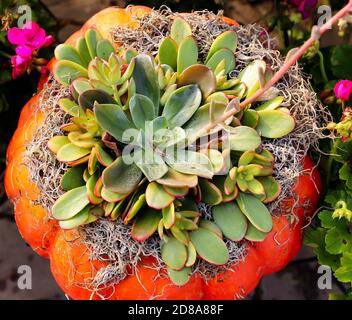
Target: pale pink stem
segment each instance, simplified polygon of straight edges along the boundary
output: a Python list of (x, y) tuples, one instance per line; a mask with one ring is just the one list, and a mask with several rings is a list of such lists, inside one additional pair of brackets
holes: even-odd
[[(259, 90), (254, 94), (240, 103), (240, 106), (243, 107), (253, 102), (257, 99), (262, 95), (285, 75), (286, 73), (309, 48), (321, 36), (328, 30), (341, 18), (347, 14), (352, 10), (352, 0), (349, 0), (349, 3), (339, 11), (330, 19), (322, 26), (319, 28), (316, 26), (309, 39), (289, 58), (275, 75), (266, 83), (264, 87)], [(206, 129), (207, 131), (213, 128), (218, 124), (223, 122), (233, 115), (238, 111), (234, 110), (230, 110), (225, 113), (213, 123), (209, 125)]]

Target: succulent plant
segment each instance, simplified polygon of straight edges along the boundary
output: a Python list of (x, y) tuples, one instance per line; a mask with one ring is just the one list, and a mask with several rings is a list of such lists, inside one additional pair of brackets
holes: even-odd
[[(61, 186), (65, 192), (52, 206), (52, 214), (63, 229), (71, 229), (104, 217), (113, 220), (122, 219), (125, 224), (132, 223), (131, 235), (136, 241), (144, 241), (155, 234), (161, 238), (161, 255), (172, 281), (180, 285), (188, 281), (191, 268), (199, 257), (215, 265), (224, 265), (230, 258), (224, 238), (234, 241), (246, 240), (261, 242), (272, 227), (271, 216), (265, 204), (276, 199), (280, 192), (280, 186), (273, 176), (274, 158), (270, 152), (261, 148), (261, 138), (278, 138), (290, 133), (296, 124), (288, 109), (281, 106), (284, 98), (278, 95), (275, 89), (269, 90), (265, 101), (241, 108), (239, 101), (252, 95), (270, 78), (271, 74), (264, 61), (254, 60), (235, 79), (230, 75), (236, 64), (237, 35), (233, 30), (222, 33), (213, 42), (203, 63), (199, 59), (197, 43), (187, 22), (178, 16), (171, 26), (170, 35), (161, 41), (157, 55), (140, 54), (132, 49), (118, 49), (92, 29), (87, 30), (84, 38), (78, 39), (76, 46), (60, 45), (55, 51), (57, 62), (54, 71), (55, 78), (62, 84), (70, 87), (71, 96), (60, 101), (59, 105), (70, 117), (70, 121), (61, 128), (64, 134), (51, 138), (47, 145), (59, 161), (67, 163), (69, 168), (62, 177)], [(213, 220), (206, 220), (196, 206), (200, 202), (211, 205)]]

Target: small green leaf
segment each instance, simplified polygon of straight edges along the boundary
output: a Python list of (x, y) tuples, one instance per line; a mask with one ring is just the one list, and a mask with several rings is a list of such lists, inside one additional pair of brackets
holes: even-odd
[(124, 223), (127, 224), (134, 218), (139, 211), (143, 208), (146, 203), (146, 199), (145, 194), (142, 194), (136, 199), (135, 200), (129, 209), (124, 219)]
[(286, 113), (276, 110), (265, 110), (261, 111), (258, 111), (259, 117), (259, 123), (256, 129), (260, 134), (262, 136), (268, 138), (279, 138), (284, 136), (290, 133), (295, 127), (295, 121), (293, 117)]
[(76, 48), (80, 56), (82, 61), (84, 62), (84, 66), (87, 67), (92, 58), (94, 58), (95, 57), (91, 57), (88, 49), (86, 41), (84, 37), (80, 37), (77, 41), (76, 46)]
[(60, 149), (64, 146), (70, 143), (70, 142), (67, 136), (53, 136), (48, 142), (48, 146), (49, 150), (56, 154), (57, 154)]
[(55, 63), (53, 70), (54, 75), (56, 80), (62, 84), (67, 86), (67, 85), (71, 84), (71, 82), (79, 77), (83, 77), (87, 78), (88, 74), (87, 69), (76, 63), (66, 60), (60, 60)]
[(90, 207), (88, 206), (71, 218), (63, 221), (59, 221), (59, 226), (63, 229), (73, 229), (78, 227), (86, 222), (89, 217), (89, 211)]
[(142, 177), (142, 173), (138, 167), (134, 164), (126, 164), (123, 159), (123, 157), (119, 157), (108, 167), (104, 170), (102, 175), (103, 179), (103, 183), (105, 188), (111, 191), (124, 194), (132, 192), (136, 188)]
[(160, 44), (158, 54), (158, 56), (160, 64), (165, 64), (170, 66), (174, 70), (176, 70), (177, 66), (177, 60), (178, 48), (177, 44), (172, 38), (168, 37), (165, 37)]
[(138, 241), (142, 242), (146, 240), (155, 233), (158, 227), (159, 222), (161, 218), (161, 212), (148, 207), (146, 207), (138, 215), (132, 226), (131, 234), (132, 238)]
[(96, 103), (105, 105), (112, 104), (112, 105), (116, 103), (116, 102), (111, 96), (111, 95), (102, 90), (96, 89), (88, 89), (80, 94), (78, 100), (80, 107), (92, 109)]
[(136, 93), (148, 97), (153, 102), (155, 110), (155, 114), (158, 115), (159, 113), (160, 92), (157, 74), (154, 64), (153, 60), (150, 56), (143, 54), (139, 54), (135, 59), (135, 65), (132, 76), (135, 84)]
[(96, 53), (98, 57), (103, 59), (107, 62), (111, 54), (115, 51), (113, 46), (108, 39), (102, 39), (97, 42), (96, 51)]
[(85, 38), (88, 50), (90, 55), (92, 59), (96, 57), (97, 55), (96, 47), (98, 42), (101, 38), (100, 34), (95, 30), (93, 29), (88, 29), (85, 34)]
[(115, 203), (120, 201), (126, 198), (130, 193), (120, 193), (111, 191), (104, 187), (102, 187), (101, 192), (101, 197), (106, 201), (111, 203)]
[(99, 163), (106, 167), (112, 164), (113, 160), (113, 159), (100, 145), (96, 145), (95, 147), (96, 151), (96, 156)]
[(208, 157), (201, 153), (189, 150), (183, 150), (174, 155), (170, 155), (168, 152), (165, 157), (165, 160), (169, 166), (175, 170), (185, 174), (195, 175), (206, 178), (212, 178), (214, 173), (212, 165)]
[(209, 221), (210, 220), (201, 219), (199, 223), (199, 227), (207, 230), (214, 233), (219, 237), (220, 237), (222, 240), (223, 236), (222, 232), (218, 225), (213, 222)]
[(188, 36), (192, 35), (192, 31), (190, 25), (183, 19), (179, 17), (176, 17), (173, 22), (171, 28), (170, 35), (173, 40), (178, 44), (180, 44), (184, 38), (188, 37)]
[(264, 188), (266, 197), (264, 201), (262, 202), (266, 203), (274, 201), (279, 195), (281, 191), (281, 187), (279, 183), (272, 177), (257, 177), (257, 178)]
[(196, 261), (197, 255), (196, 249), (195, 248), (193, 244), (189, 241), (187, 247), (187, 253), (188, 257), (186, 262), (185, 265), (186, 267), (190, 267), (194, 265)]
[(179, 241), (172, 237), (169, 237), (167, 241), (162, 244), (161, 249), (161, 257), (163, 261), (166, 265), (174, 270), (180, 270), (184, 267), (187, 260), (187, 250), (186, 246)]
[(198, 50), (196, 41), (192, 36), (188, 36), (182, 40), (179, 46), (177, 60), (177, 72), (179, 75), (187, 68), (192, 65), (196, 64), (198, 59)]
[(204, 65), (200, 64), (193, 64), (185, 69), (179, 76), (178, 82), (178, 86), (183, 86), (191, 84), (195, 84), (199, 86), (199, 88), (202, 92), (204, 97), (206, 98), (216, 90), (216, 78), (214, 74), (210, 68)]
[(200, 105), (202, 98), (201, 92), (197, 85), (190, 85), (179, 88), (172, 93), (167, 101), (162, 114), (167, 120), (170, 128), (180, 127), (188, 121), (196, 111)]
[(55, 49), (54, 53), (57, 60), (67, 60), (75, 63), (84, 67), (86, 67), (79, 54), (75, 48), (70, 45), (66, 44), (59, 44)]
[(256, 106), (256, 111), (269, 110), (274, 110), (278, 108), (282, 103), (284, 99), (284, 97), (282, 96), (278, 96), (274, 98), (269, 100), (257, 107)]
[(227, 49), (234, 53), (236, 51), (237, 45), (237, 35), (235, 31), (227, 31), (221, 34), (215, 39), (210, 48), (206, 59), (206, 64), (212, 56), (218, 51), (222, 49)]
[(91, 150), (92, 149), (86, 148), (82, 148), (75, 145), (71, 143), (69, 143), (64, 145), (64, 146), (60, 148), (57, 154), (57, 160), (63, 162), (71, 162), (82, 158), (90, 154)]
[(168, 207), (175, 199), (176, 198), (167, 193), (161, 185), (155, 182), (152, 182), (148, 184), (146, 191), (146, 199), (148, 206), (158, 210)]
[(80, 187), (85, 185), (85, 182), (83, 178), (83, 174), (86, 167), (85, 165), (78, 165), (80, 166), (75, 166), (68, 169), (64, 174), (61, 179), (60, 184), (61, 188), (66, 191)]
[(168, 276), (173, 283), (178, 286), (182, 286), (186, 284), (189, 280), (190, 276), (192, 273), (192, 272), (191, 268), (187, 268), (185, 267), (180, 270), (173, 270), (172, 268), (168, 267), (167, 268)]
[(259, 122), (259, 113), (254, 110), (249, 109), (245, 111), (244, 111), (243, 115), (241, 119), (241, 123), (243, 126), (247, 126), (252, 128), (256, 128)]
[(272, 218), (270, 213), (267, 208), (259, 199), (252, 195), (240, 192), (236, 200), (237, 200), (238, 205), (241, 210), (246, 216), (251, 223), (258, 229), (263, 232), (270, 232), (273, 226), (272, 222)]
[(224, 235), (224, 236), (233, 241), (238, 241), (242, 240), (246, 233), (247, 229), (247, 219), (235, 203), (223, 203), (212, 208), (212, 214), (215, 222), (219, 227)]
[(231, 50), (225, 48), (219, 50), (215, 52), (207, 62), (206, 65), (209, 67), (214, 71), (222, 60), (224, 60), (225, 66), (225, 74), (227, 74), (232, 71), (235, 67), (236, 62), (234, 54)]
[(198, 183), (198, 178), (196, 175), (192, 175), (184, 174), (172, 169), (173, 168), (169, 168), (168, 172), (160, 179), (157, 180), (158, 183), (168, 187), (181, 188), (191, 188), (195, 187)]
[(186, 196), (189, 190), (187, 187), (182, 188), (165, 186), (165, 185), (163, 186), (166, 192), (175, 197), (178, 198)]
[(175, 210), (174, 203), (172, 203), (167, 207), (162, 209), (163, 221), (163, 223), (166, 229), (170, 229), (175, 223), (176, 216), (175, 215)]
[(266, 237), (268, 233), (260, 231), (251, 224), (249, 224), (248, 227), (247, 231), (244, 238), (250, 241), (259, 242), (263, 241)]
[(127, 117), (123, 110), (119, 106), (112, 104), (97, 104), (94, 108), (96, 119), (98, 123), (103, 129), (107, 131), (116, 139), (121, 142), (127, 142), (123, 140), (124, 132), (129, 129), (134, 127), (134, 126)]
[(129, 103), (132, 119), (137, 128), (144, 130), (146, 125), (146, 121), (151, 121), (156, 117), (155, 110), (153, 103), (148, 97), (139, 94), (135, 94), (131, 99)]
[(202, 228), (197, 229), (197, 230), (190, 232), (190, 239), (196, 250), (199, 256), (210, 263), (217, 265), (222, 265), (226, 263), (229, 259), (229, 255), (228, 250), (225, 243), (214, 233)]
[(236, 151), (241, 151), (254, 150), (259, 147), (261, 143), (261, 139), (256, 130), (252, 128), (244, 126), (231, 127), (229, 126), (222, 126), (227, 132), (226, 140), (228, 144), (229, 149)]
[(264, 77), (265, 69), (266, 69), (266, 65), (265, 61), (261, 60), (254, 60), (249, 64), (239, 73), (238, 77), (245, 86), (246, 86), (247, 90), (247, 98), (254, 94), (260, 87), (261, 83), (261, 81)]
[(61, 196), (59, 198), (55, 203), (52, 208), (52, 213), (54, 218), (58, 220), (67, 220), (73, 217), (86, 207), (89, 203), (89, 198), (88, 200), (86, 188), (87, 187), (83, 186), (78, 188), (73, 189), (65, 193)]
[(130, 49), (126, 49), (123, 54), (124, 58), (129, 65), (134, 57), (135, 57), (139, 54), (138, 51), (132, 48), (128, 48)]
[(209, 181), (204, 179), (200, 179), (199, 181), (199, 185), (201, 190), (201, 198), (202, 202), (203, 202), (210, 205), (216, 205), (222, 202), (222, 194), (220, 190), (213, 183)]
[(83, 109), (77, 104), (73, 101), (67, 98), (62, 98), (64, 99), (60, 99), (59, 104), (60, 108), (64, 111), (70, 115), (74, 117), (79, 117), (84, 115), (85, 114)]

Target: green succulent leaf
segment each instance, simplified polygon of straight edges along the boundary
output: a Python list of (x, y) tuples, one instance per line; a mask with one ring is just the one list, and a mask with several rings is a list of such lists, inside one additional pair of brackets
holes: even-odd
[(198, 57), (198, 49), (196, 40), (192, 36), (188, 36), (182, 40), (179, 45), (178, 51), (177, 62), (177, 72), (179, 75), (187, 68), (197, 63)]
[(66, 144), (60, 148), (57, 154), (57, 160), (63, 162), (70, 162), (81, 159), (82, 158), (90, 154), (91, 150), (90, 148), (85, 148), (79, 147), (72, 143), (67, 143), (69, 144)]
[(161, 257), (164, 263), (169, 267), (174, 270), (180, 270), (184, 267), (187, 260), (187, 250), (186, 246), (179, 241), (172, 237), (169, 237), (166, 242), (163, 243), (161, 247)]
[(200, 64), (193, 64), (185, 69), (179, 76), (178, 83), (179, 86), (183, 86), (191, 84), (195, 84), (199, 87), (202, 92), (204, 97), (206, 98), (216, 90), (216, 78), (214, 74), (210, 68), (204, 65)]
[(166, 192), (173, 196), (177, 198), (181, 198), (187, 195), (187, 194), (189, 190), (187, 187), (181, 188), (177, 187), (173, 187), (165, 186), (164, 184), (164, 188)]
[(125, 194), (129, 193), (135, 189), (140, 181), (142, 177), (142, 173), (140, 169), (134, 164), (126, 164), (123, 159), (123, 157), (118, 157), (111, 165), (104, 170), (102, 175), (104, 187), (110, 191)]
[(89, 211), (90, 207), (88, 206), (87, 205), (84, 209), (71, 218), (68, 219), (63, 221), (59, 221), (59, 226), (63, 229), (73, 229), (78, 227), (81, 225), (82, 225), (88, 220), (89, 216)]
[(67, 60), (75, 63), (82, 66), (82, 67), (86, 68), (87, 66), (82, 60), (79, 54), (75, 48), (70, 45), (66, 44), (59, 44), (55, 49), (54, 53), (57, 60)]
[(197, 230), (190, 232), (190, 239), (196, 250), (199, 256), (210, 263), (217, 265), (222, 265), (226, 263), (229, 258), (229, 254), (226, 245), (220, 237), (214, 233), (202, 228), (197, 229)]
[(96, 30), (92, 29), (88, 29), (85, 34), (86, 46), (87, 44), (88, 51), (92, 59), (93, 59), (97, 56), (97, 52), (96, 50), (98, 41), (102, 38), (101, 37), (100, 35)]
[(240, 192), (238, 197), (236, 198), (239, 207), (242, 212), (255, 227), (259, 230), (263, 232), (270, 232), (273, 226), (272, 219), (271, 215), (266, 206), (256, 197), (252, 195)]
[(264, 110), (262, 111), (258, 111), (259, 117), (259, 123), (256, 129), (260, 134), (262, 136), (268, 138), (279, 138), (284, 136), (292, 132), (295, 126), (295, 122), (294, 118), (290, 115), (284, 112), (277, 110)]
[(215, 39), (210, 48), (206, 59), (206, 64), (212, 56), (217, 52), (222, 49), (227, 49), (234, 53), (236, 51), (237, 45), (237, 36), (236, 32), (232, 31), (227, 31), (221, 34)]
[(86, 207), (89, 203), (89, 200), (87, 196), (87, 191), (85, 185), (71, 190), (65, 193), (61, 196), (59, 198), (55, 203), (52, 208), (52, 213), (54, 218), (58, 220), (67, 220), (73, 217)]
[(97, 104), (104, 104), (102, 105), (111, 104), (115, 104), (116, 102), (111, 96), (111, 95), (106, 92), (102, 90), (96, 89), (88, 89), (80, 94), (78, 100), (79, 104), (82, 108), (87, 109), (85, 108), (93, 109), (94, 105)]
[(162, 209), (163, 223), (166, 229), (170, 229), (175, 223), (176, 219), (175, 212), (175, 208), (174, 203), (172, 203), (167, 207)]
[(256, 111), (269, 110), (274, 110), (278, 108), (279, 108), (282, 103), (284, 99), (284, 97), (282, 96), (278, 96), (269, 100), (257, 107), (256, 106)]
[(245, 111), (244, 110), (243, 116), (241, 119), (241, 124), (252, 128), (256, 128), (259, 122), (259, 113), (254, 110), (249, 109)]
[(194, 265), (196, 261), (197, 257), (197, 253), (195, 248), (193, 244), (189, 241), (187, 246), (187, 250), (188, 256), (185, 266), (188, 267), (190, 267)]
[(98, 57), (105, 60), (106, 61), (108, 61), (111, 54), (115, 51), (113, 46), (109, 40), (105, 39), (102, 39), (98, 41), (96, 47), (96, 51), (97, 57)]
[(199, 223), (199, 228), (205, 229), (215, 234), (220, 238), (221, 238), (222, 240), (223, 236), (222, 232), (218, 225), (211, 221), (203, 219), (201, 219)]
[(146, 121), (152, 121), (156, 117), (155, 110), (153, 103), (148, 97), (139, 94), (135, 94), (131, 99), (129, 103), (132, 119), (137, 128), (144, 130), (146, 125)]
[(70, 115), (74, 117), (79, 117), (84, 115), (85, 114), (83, 109), (77, 104), (73, 101), (67, 98), (62, 98), (64, 99), (60, 99), (59, 104), (60, 108), (64, 111)]
[(76, 48), (80, 56), (82, 61), (84, 62), (84, 65), (86, 68), (93, 57), (91, 57), (91, 56), (88, 49), (86, 41), (84, 37), (79, 37), (76, 44)]
[(130, 207), (124, 219), (124, 223), (127, 224), (134, 218), (141, 209), (145, 206), (146, 202), (146, 198), (145, 194), (141, 194), (140, 196), (135, 198), (134, 201)]
[(162, 114), (167, 120), (170, 128), (180, 127), (188, 121), (196, 111), (200, 105), (202, 98), (201, 92), (197, 85), (189, 85), (180, 88), (176, 90), (172, 93), (167, 101), (162, 113)]
[(254, 60), (241, 71), (238, 76), (238, 79), (240, 79), (242, 83), (246, 86), (247, 90), (247, 98), (254, 94), (260, 87), (261, 83), (261, 82), (264, 78), (264, 75), (266, 67), (266, 63), (262, 60)]
[(138, 215), (133, 224), (131, 232), (132, 238), (138, 241), (142, 242), (146, 240), (155, 233), (158, 227), (159, 222), (161, 218), (161, 213), (149, 207), (145, 207)]
[(85, 182), (83, 178), (83, 174), (86, 167), (85, 165), (79, 165), (70, 168), (65, 172), (61, 179), (60, 184), (61, 188), (66, 191), (80, 187), (85, 185)]
[(252, 128), (245, 126), (229, 127), (231, 126), (222, 126), (227, 132), (226, 142), (230, 150), (237, 151), (241, 151), (254, 150), (259, 147), (261, 143), (261, 139), (256, 130)]
[(60, 60), (55, 63), (53, 72), (56, 80), (62, 84), (67, 86), (67, 85), (71, 84), (71, 82), (79, 77), (83, 77), (87, 78), (88, 74), (87, 69), (78, 64), (71, 61), (65, 60)]
[(183, 18), (177, 17), (176, 17), (173, 22), (171, 28), (170, 35), (173, 40), (178, 44), (180, 44), (184, 38), (188, 37), (188, 36), (192, 35), (192, 31), (190, 26)]
[(172, 156), (168, 154), (165, 156), (165, 160), (170, 167), (179, 172), (186, 174), (195, 175), (206, 178), (212, 178), (213, 174), (214, 174), (212, 165), (208, 157), (201, 153), (189, 150), (181, 150), (175, 154), (177, 155), (172, 155)]
[(146, 200), (149, 207), (160, 210), (169, 206), (175, 199), (175, 197), (170, 195), (164, 190), (163, 186), (159, 184), (156, 182), (152, 182), (148, 184), (146, 191)]
[(264, 240), (268, 234), (269, 233), (263, 232), (259, 230), (251, 224), (249, 224), (248, 227), (247, 231), (245, 235), (245, 239), (250, 240), (248, 241), (260, 242)]
[(177, 66), (177, 62), (178, 46), (176, 42), (176, 41), (169, 37), (165, 37), (160, 44), (158, 54), (158, 56), (160, 64), (165, 64), (170, 66), (174, 70), (176, 70)]
[(202, 179), (199, 180), (199, 184), (201, 191), (201, 198), (202, 202), (203, 202), (210, 205), (216, 205), (222, 202), (222, 200), (223, 200), (221, 191), (217, 188), (215, 184), (214, 184), (208, 180)]
[(224, 60), (225, 68), (224, 70), (226, 75), (227, 74), (233, 70), (235, 68), (236, 62), (234, 54), (230, 49), (224, 48), (215, 52), (207, 62), (206, 65), (212, 69), (214, 72), (222, 60), (223, 62)]
[(229, 202), (231, 203), (223, 203), (219, 205), (214, 206), (212, 209), (213, 218), (215, 222), (219, 227), (224, 235), (224, 236), (233, 241), (238, 241), (242, 240), (246, 233), (247, 229), (247, 219), (241, 211), (236, 204)]
[(182, 286), (186, 284), (189, 280), (192, 273), (192, 272), (191, 268), (187, 267), (185, 267), (180, 270), (175, 270), (169, 267), (167, 267), (167, 272), (170, 279), (174, 284), (178, 286)]
[(70, 143), (70, 142), (67, 136), (53, 136), (48, 142), (48, 146), (49, 150), (56, 154), (57, 154), (60, 149), (64, 146)]
[(264, 188), (266, 197), (265, 198), (264, 203), (266, 203), (274, 201), (279, 195), (281, 191), (281, 187), (279, 183), (272, 177), (257, 177), (257, 178)]
[(139, 54), (135, 59), (135, 65), (132, 76), (133, 80), (134, 80), (136, 93), (147, 97), (153, 102), (155, 110), (155, 114), (158, 116), (159, 112), (160, 92), (157, 73), (155, 69), (153, 59), (149, 56), (145, 54)]
[(171, 168), (169, 168), (168, 172), (160, 179), (157, 180), (158, 183), (163, 185), (164, 187), (181, 188), (191, 188), (195, 187), (198, 183), (198, 179), (197, 175), (194, 175), (184, 174), (175, 170)]
[(112, 104), (96, 104), (94, 108), (95, 116), (98, 123), (101, 127), (112, 135), (116, 139), (121, 142), (130, 142), (123, 140), (123, 136), (125, 131), (131, 128), (135, 128), (131, 121), (127, 117), (125, 113), (119, 106)]
[(104, 187), (102, 187), (101, 192), (101, 197), (106, 201), (110, 203), (115, 203), (120, 201), (126, 198), (130, 193), (120, 193), (111, 191)]

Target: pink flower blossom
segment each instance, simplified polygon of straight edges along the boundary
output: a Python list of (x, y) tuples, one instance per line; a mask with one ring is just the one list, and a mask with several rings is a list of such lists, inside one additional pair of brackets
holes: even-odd
[(53, 36), (46, 36), (46, 31), (42, 28), (35, 22), (29, 22), (24, 25), (23, 28), (19, 28), (15, 27), (8, 30), (8, 38), (9, 42), (13, 44), (18, 46), (17, 48), (20, 52), (24, 52), (28, 53), (30, 49), (32, 51), (40, 49), (42, 47), (46, 47), (53, 43)]
[(345, 101), (349, 100), (350, 96), (352, 92), (352, 81), (348, 80), (341, 80), (337, 82), (334, 88), (334, 92), (337, 98), (342, 100)]
[(11, 57), (12, 73), (12, 78), (15, 79), (19, 76), (25, 73), (29, 67), (30, 65), (31, 59), (30, 55), (29, 57), (23, 57), (19, 55), (16, 55)]
[(311, 13), (313, 9), (317, 4), (318, 0), (289, 0), (290, 3), (299, 10), (302, 15), (303, 18), (305, 19), (310, 16)]

